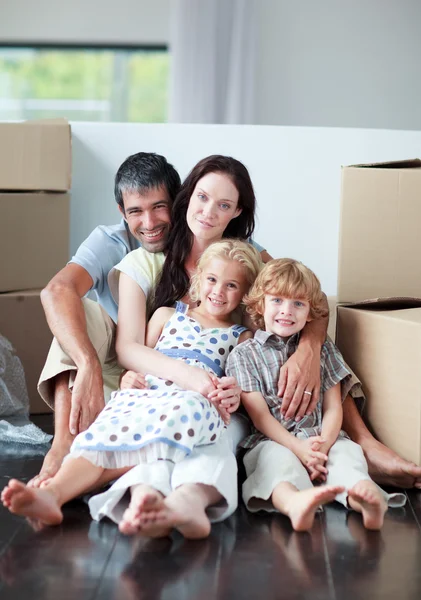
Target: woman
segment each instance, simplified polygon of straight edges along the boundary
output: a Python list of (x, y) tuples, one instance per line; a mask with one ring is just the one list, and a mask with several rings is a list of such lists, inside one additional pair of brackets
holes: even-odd
[[(208, 373), (173, 360), (144, 345), (147, 315), (160, 306), (173, 306), (177, 299), (189, 303), (188, 293), (189, 283), (201, 254), (210, 244), (224, 237), (247, 239), (253, 234), (255, 222), (255, 195), (248, 171), (242, 163), (232, 158), (217, 155), (205, 158), (194, 167), (184, 182), (172, 208), (172, 226), (166, 254), (151, 254), (142, 249), (130, 253), (109, 275), (110, 290), (119, 294), (119, 310), (116, 348), (120, 364), (129, 370), (164, 377), (185, 388), (207, 395), (212, 392), (219, 399), (239, 401), (239, 390), (233, 379), (225, 378), (222, 389), (217, 390)], [(212, 521), (222, 520), (234, 512), (237, 505), (237, 466), (233, 451), (246, 432), (246, 426), (239, 417), (234, 417), (227, 433), (217, 444), (195, 451), (175, 467), (172, 479), (173, 493), (165, 499), (155, 490), (153, 481), (142, 481), (141, 467), (134, 467), (108, 491), (91, 499), (90, 504), (94, 519), (106, 514), (119, 523), (124, 533), (133, 533), (138, 530), (147, 535), (165, 535), (174, 525), (185, 537), (203, 537), (210, 532), (209, 516)], [(124, 505), (119, 500), (127, 488), (140, 482), (145, 483), (145, 497), (125, 512), (123, 520)]]

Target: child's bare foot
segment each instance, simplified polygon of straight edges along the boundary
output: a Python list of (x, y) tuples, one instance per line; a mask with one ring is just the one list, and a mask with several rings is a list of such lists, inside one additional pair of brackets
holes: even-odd
[[(334, 486), (322, 486), (306, 489), (308, 490), (297, 491), (289, 500), (287, 504), (283, 507), (281, 512), (285, 512), (290, 518), (294, 531), (307, 531), (312, 528), (316, 512), (319, 506), (333, 501), (338, 494), (344, 491), (344, 487)], [(276, 508), (276, 499), (274, 499), (274, 505)]]
[(130, 505), (125, 512), (122, 520), (119, 525), (119, 530), (126, 535), (133, 535), (137, 533), (154, 538), (169, 536), (172, 528), (166, 523), (167, 519), (163, 513), (167, 512), (166, 508), (163, 503), (164, 498), (160, 492), (149, 486), (141, 484), (132, 488)]
[(42, 524), (51, 525), (57, 525), (62, 522), (63, 516), (59, 505), (55, 496), (49, 491), (42, 489), (32, 488), (17, 480), (12, 479), (2, 493), (1, 498), (3, 504), (10, 512), (33, 519), (39, 520)]
[(364, 526), (368, 529), (373, 530), (380, 530), (383, 524), (385, 512), (387, 511), (387, 504), (381, 492), (373, 482), (368, 480), (362, 480), (356, 484), (353, 488), (348, 491), (348, 502), (351, 508), (356, 511), (362, 513)]

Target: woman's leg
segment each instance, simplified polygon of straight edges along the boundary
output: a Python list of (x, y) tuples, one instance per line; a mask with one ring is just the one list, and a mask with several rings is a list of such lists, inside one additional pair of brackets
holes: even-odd
[(52, 525), (61, 523), (63, 517), (61, 509), (63, 504), (97, 486), (100, 481), (104, 483), (108, 476), (108, 482), (112, 477), (121, 476), (127, 469), (112, 470), (104, 476), (104, 468), (95, 465), (86, 459), (81, 457), (74, 459), (70, 458), (65, 461), (59, 470), (46, 487), (42, 488), (33, 488), (15, 479), (11, 480), (1, 495), (3, 505), (13, 513), (36, 519), (45, 524)]

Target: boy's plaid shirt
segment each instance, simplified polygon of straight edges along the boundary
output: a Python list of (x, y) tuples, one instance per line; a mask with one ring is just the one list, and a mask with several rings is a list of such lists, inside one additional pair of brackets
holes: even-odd
[[(278, 381), (280, 368), (297, 349), (299, 341), (299, 333), (295, 334), (286, 342), (276, 335), (258, 329), (254, 337), (237, 346), (229, 355), (226, 366), (226, 374), (235, 377), (244, 392), (260, 392), (266, 401), (273, 416), (291, 433), (299, 437), (309, 437), (321, 434), (323, 393), (341, 381), (341, 390), (342, 402), (349, 393), (356, 399), (364, 399), (360, 383), (347, 367), (340, 352), (329, 338), (323, 345), (321, 352), (321, 390), (320, 399), (316, 408), (312, 414), (305, 417), (298, 422), (292, 419), (285, 420), (281, 415), (282, 398), (277, 397)], [(252, 426), (252, 433), (241, 442), (240, 446), (249, 449), (268, 438)], [(341, 430), (339, 438), (348, 438), (347, 434)]]

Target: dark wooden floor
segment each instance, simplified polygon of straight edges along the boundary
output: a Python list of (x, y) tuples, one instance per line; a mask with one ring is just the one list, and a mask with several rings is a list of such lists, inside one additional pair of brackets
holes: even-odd
[[(211, 536), (205, 541), (186, 542), (178, 535), (166, 540), (146, 541), (123, 537), (112, 522), (95, 523), (91, 521), (87, 507), (81, 500), (70, 503), (65, 509), (65, 519), (62, 526), (35, 531), (26, 520), (9, 514), (4, 508), (0, 507), (0, 599), (66, 599), (173, 599), (283, 599), (369, 599), (420, 600), (421, 593), (421, 493), (409, 492), (407, 508), (389, 511), (382, 533), (368, 532), (362, 527), (359, 516), (332, 504), (319, 516), (310, 535), (293, 533), (288, 521), (283, 516), (249, 515), (242, 506), (227, 522), (214, 526)], [(41, 463), (40, 457), (21, 458), (17, 457), (0, 458), (0, 488), (4, 486), (11, 476), (26, 480), (36, 473)]]

